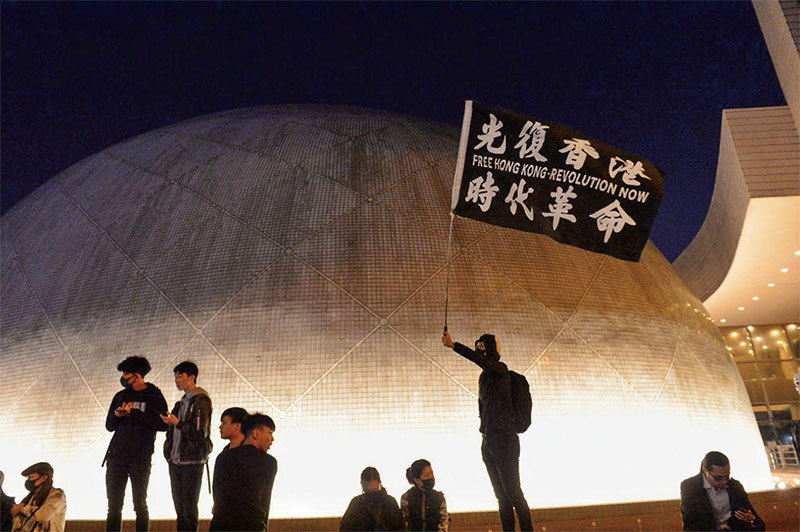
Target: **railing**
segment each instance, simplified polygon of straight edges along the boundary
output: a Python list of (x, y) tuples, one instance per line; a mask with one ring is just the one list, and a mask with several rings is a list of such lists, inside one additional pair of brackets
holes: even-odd
[(796, 467), (800, 466), (800, 460), (793, 445), (781, 445), (771, 442), (765, 447), (768, 457), (771, 470), (772, 469), (781, 469), (789, 467)]

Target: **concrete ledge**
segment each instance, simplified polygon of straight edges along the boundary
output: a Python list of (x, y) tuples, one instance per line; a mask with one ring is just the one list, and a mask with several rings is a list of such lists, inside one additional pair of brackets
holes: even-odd
[[(681, 529), (679, 500), (655, 501), (592, 506), (533, 509), (534, 526), (536, 531), (546, 532), (561, 531), (672, 531)], [(779, 490), (751, 493), (750, 498), (759, 515), (766, 521), (768, 531), (800, 531), (800, 488), (788, 490)], [(501, 529), (497, 512), (467, 512), (452, 514), (451, 530), (455, 532), (499, 532)], [(336, 531), (339, 526), (339, 517), (301, 519), (270, 519), (270, 532), (291, 532)], [(91, 532), (104, 530), (104, 521), (67, 521), (66, 532)], [(175, 531), (175, 522), (171, 520), (153, 520), (151, 524), (151, 532)], [(125, 521), (123, 531), (134, 531), (133, 521)], [(203, 520), (200, 526), (200, 531), (207, 531), (209, 521)]]

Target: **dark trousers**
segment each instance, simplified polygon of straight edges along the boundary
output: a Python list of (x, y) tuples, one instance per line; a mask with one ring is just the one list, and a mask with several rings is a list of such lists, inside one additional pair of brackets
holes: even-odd
[(504, 532), (515, 532), (514, 509), (519, 521), (521, 531), (532, 531), (533, 527), (530, 509), (521, 488), (520, 482), (519, 467), (520, 444), (518, 435), (514, 432), (484, 433), (481, 448), (481, 453), (496, 497), (498, 501), (501, 523)]
[(130, 463), (124, 462), (108, 461), (106, 465), (106, 487), (108, 503), (108, 509), (106, 525), (106, 531), (120, 532), (122, 522), (122, 510), (127, 482), (130, 477), (134, 508), (136, 515), (135, 531), (140, 532), (149, 532), (149, 513), (147, 505), (147, 491), (149, 482), (151, 463), (148, 459)]
[(198, 504), (203, 476), (203, 464), (176, 465), (169, 461), (169, 473), (173, 500), (177, 518), (176, 531), (197, 532), (199, 523), (198, 512)]

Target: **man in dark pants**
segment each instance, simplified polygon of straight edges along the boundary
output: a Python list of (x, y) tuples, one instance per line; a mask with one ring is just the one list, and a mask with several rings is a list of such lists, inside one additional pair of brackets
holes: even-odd
[(106, 429), (114, 434), (108, 448), (104, 462), (106, 466), (106, 486), (108, 502), (107, 531), (120, 532), (122, 521), (121, 516), (127, 482), (130, 477), (136, 520), (136, 531), (149, 531), (149, 513), (147, 505), (147, 491), (156, 431), (164, 431), (167, 427), (159, 416), (167, 412), (167, 404), (160, 390), (152, 384), (144, 382), (144, 377), (150, 370), (150, 365), (146, 358), (136, 356), (127, 358), (116, 367), (122, 374), (120, 381), (124, 388), (113, 397), (106, 419)]
[(274, 440), (273, 433), (275, 429), (274, 421), (267, 415), (256, 413), (245, 418), (242, 431), (247, 435), (241, 446), (225, 450), (216, 459), (213, 477), (213, 517), (209, 527), (209, 531), (254, 531), (263, 532), (267, 531), (272, 490), (277, 468), (277, 460), (267, 453)]
[(684, 531), (732, 530), (765, 531), (765, 525), (752, 506), (742, 485), (730, 477), (730, 464), (728, 458), (722, 452), (710, 451), (702, 460), (700, 473), (683, 481), (680, 486), (681, 498), (681, 511)]
[(520, 445), (518, 436), (515, 429), (510, 375), (507, 366), (501, 362), (496, 339), (493, 335), (485, 334), (475, 342), (475, 351), (460, 343), (454, 343), (449, 333), (445, 331), (442, 338), (442, 344), (478, 365), (483, 370), (479, 379), (479, 401), (480, 431), (483, 435), (481, 451), (494, 492), (498, 501), (501, 522), (504, 531), (515, 531), (514, 509), (522, 531), (533, 531), (531, 512), (520, 485), (519, 465)]
[(163, 421), (169, 426), (164, 447), (164, 455), (168, 462), (173, 501), (177, 515), (176, 531), (181, 532), (197, 532), (199, 523), (198, 506), (204, 467), (212, 448), (210, 433), (212, 403), (206, 391), (196, 385), (196, 381), (199, 372), (197, 365), (189, 361), (184, 361), (177, 365), (173, 370), (176, 387), (184, 393), (183, 397), (177, 402), (169, 415), (161, 416)]

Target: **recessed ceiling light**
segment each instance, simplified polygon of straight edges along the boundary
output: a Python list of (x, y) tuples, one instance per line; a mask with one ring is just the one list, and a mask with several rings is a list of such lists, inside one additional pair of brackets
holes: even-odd
[(800, 256), (800, 250), (797, 250), (792, 253), (796, 256)]
[(752, 355), (753, 354), (754, 354), (753, 350), (748, 350), (748, 353)]
[(773, 336), (778, 336), (779, 332), (776, 328), (769, 333)]
[(760, 298), (757, 296), (753, 296), (752, 299), (754, 301), (758, 301)]
[(745, 346), (746, 344), (747, 343), (743, 341), (741, 342), (740, 343), (741, 346)]
[(795, 330), (797, 327), (798, 326), (794, 324), (790, 324), (786, 327), (790, 330)]
[(739, 312), (740, 311), (742, 311), (746, 308), (742, 306), (738, 307)]
[(730, 346), (726, 346), (726, 348), (728, 351), (732, 351), (732, 348)]
[(730, 333), (730, 335), (732, 338), (736, 338), (738, 335), (739, 334), (735, 331), (734, 331)]
[(771, 288), (771, 287), (775, 287), (775, 283), (771, 282), (766, 285)]
[(760, 336), (758, 336), (754, 339), (759, 342), (763, 340), (762, 339)]
[(777, 343), (781, 345), (783, 345), (783, 341), (782, 340), (778, 340)]
[(721, 319), (720, 320), (721, 323), (726, 323), (727, 321), (727, 319), (723, 318)]
[(787, 268), (782, 268), (780, 271), (783, 273), (786, 273), (790, 270)]
[(763, 345), (762, 348), (762, 349), (766, 349), (765, 350), (769, 347), (767, 345)]

